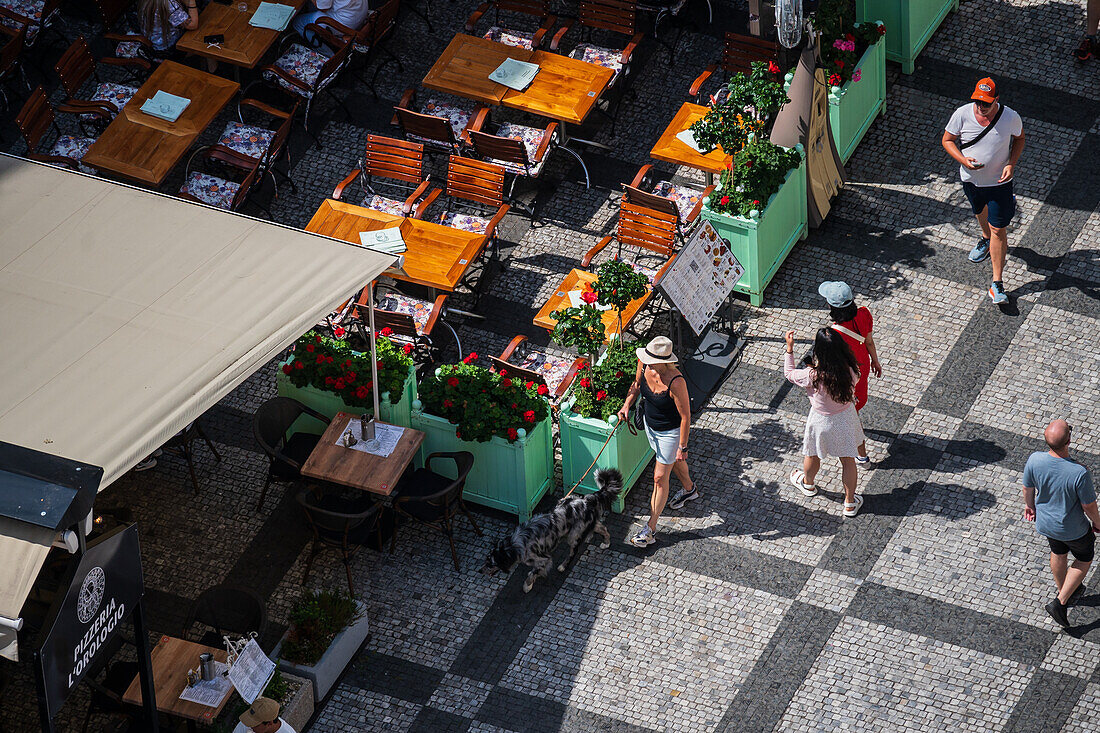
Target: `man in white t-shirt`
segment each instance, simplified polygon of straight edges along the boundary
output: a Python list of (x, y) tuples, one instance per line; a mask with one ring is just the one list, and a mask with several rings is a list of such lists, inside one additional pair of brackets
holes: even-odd
[(321, 44), (312, 31), (307, 31), (306, 26), (317, 21), (320, 17), (328, 17), (354, 31), (358, 31), (370, 13), (369, 0), (313, 0), (292, 20), (292, 26), (303, 38), (311, 43), (315, 48), (319, 48)]
[(239, 722), (232, 733), (297, 733), (292, 727), (279, 717), (280, 707), (276, 701), (265, 697), (259, 697), (252, 704), (239, 718)]
[(1020, 114), (999, 103), (995, 82), (990, 78), (983, 78), (977, 82), (972, 98), (973, 103), (957, 108), (947, 124), (942, 139), (943, 148), (960, 164), (960, 176), (964, 190), (982, 230), (982, 237), (969, 254), (969, 261), (977, 263), (991, 256), (993, 276), (988, 294), (994, 304), (1002, 304), (1008, 300), (1003, 288), (1002, 277), (1007, 254), (1007, 229), (1016, 209), (1013, 183), (1014, 172), (1025, 143)]

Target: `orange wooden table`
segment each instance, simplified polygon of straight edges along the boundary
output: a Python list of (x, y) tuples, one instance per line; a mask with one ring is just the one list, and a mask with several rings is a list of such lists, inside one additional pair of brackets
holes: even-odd
[[(187, 683), (187, 673), (198, 666), (200, 654), (205, 652), (213, 655), (216, 661), (226, 663), (227, 651), (164, 635), (151, 652), (151, 663), (157, 709), (161, 712), (188, 720), (209, 723), (220, 715), (233, 691), (232, 686), (215, 708), (179, 699)], [(135, 677), (123, 695), (123, 702), (140, 707), (142, 701), (139, 676)]]
[(417, 453), (426, 436), (423, 432), (406, 427), (394, 451), (386, 458), (341, 445), (337, 442), (351, 420), (360, 416), (338, 411), (301, 469), (302, 475), (313, 478), (339, 484), (385, 496), (392, 495), (400, 478)]
[(732, 159), (719, 147), (704, 156), (674, 136), (687, 129), (696, 121), (700, 119), (709, 111), (707, 107), (690, 103), (684, 103), (650, 152), (650, 156), (658, 160), (702, 170), (710, 174), (718, 173), (727, 168)]
[(499, 105), (506, 92), (511, 91), (508, 87), (489, 79), (489, 74), (494, 71), (508, 58), (526, 62), (530, 61), (533, 52), (482, 38), (458, 33), (444, 51), (425, 77), (422, 82), (425, 87), (491, 105)]
[[(228, 6), (212, 1), (199, 16), (200, 25), (197, 29), (187, 32), (176, 42), (176, 48), (189, 53), (225, 62), (238, 67), (255, 68), (271, 46), (281, 35), (280, 31), (252, 26), (249, 22), (262, 0), (244, 0), (249, 8), (243, 12), (238, 9), (239, 0), (233, 0)], [(223, 34), (226, 39), (217, 47), (209, 47), (203, 40), (207, 35)], [(276, 2), (294, 7), (296, 15), (306, 0), (275, 0)]]
[[(597, 274), (573, 268), (533, 319), (534, 324), (552, 331), (558, 322), (549, 315), (554, 311), (572, 306), (568, 292), (586, 290), (597, 278)], [(622, 314), (622, 325), (625, 330), (652, 296), (652, 287), (645, 295), (630, 302)], [(605, 331), (605, 341), (618, 332), (618, 317), (617, 312), (614, 308), (601, 312)]]
[[(89, 149), (80, 161), (99, 170), (158, 187), (196, 139), (222, 110), (239, 90), (239, 84), (171, 61), (163, 61)], [(169, 122), (140, 111), (142, 104), (160, 90), (192, 100), (176, 122)]]
[(613, 76), (612, 70), (598, 65), (592, 64), (551, 52), (535, 51), (529, 61), (538, 64), (539, 70), (530, 86), (522, 92), (506, 88), (501, 105), (560, 121), (581, 124), (600, 98)]
[(407, 249), (405, 253), (404, 273), (387, 273), (389, 277), (449, 292), (453, 291), (472, 264), (482, 253), (487, 241), (484, 235), (465, 231), (422, 220), (402, 217), (330, 199), (322, 203), (304, 230), (357, 244), (361, 243), (358, 233), (396, 226), (400, 226)]

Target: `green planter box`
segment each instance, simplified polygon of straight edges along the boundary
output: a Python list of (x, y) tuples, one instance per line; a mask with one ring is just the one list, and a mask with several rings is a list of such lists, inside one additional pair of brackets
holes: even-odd
[[(276, 386), (278, 395), (292, 398), (331, 418), (338, 412), (361, 413), (361, 408), (348, 406), (337, 394), (309, 385), (302, 387), (296, 387), (282, 371), (283, 364), (293, 362), (294, 356), (285, 361), (276, 368)], [(389, 392), (380, 395), (380, 421), (406, 427), (411, 427), (410, 417), (413, 401), (417, 399), (417, 392), (414, 368), (410, 368), (408, 375), (404, 383), (400, 400), (395, 404), (389, 402)], [(302, 415), (292, 426), (290, 433), (304, 432), (321, 435), (327, 427), (314, 418)]]
[(878, 115), (885, 115), (886, 81), (885, 75), (886, 43), (884, 36), (867, 49), (858, 62), (857, 68), (861, 70), (861, 79), (857, 82), (849, 81), (841, 87), (831, 87), (828, 97), (830, 125), (833, 139), (843, 163), (847, 162)]
[[(455, 434), (456, 426), (443, 418), (423, 412), (421, 402), (415, 401), (411, 415), (412, 427), (427, 434), (421, 449), (421, 462), (432, 452), (468, 451), (474, 455), (474, 465), (466, 481), (463, 496), (465, 500), (515, 514), (521, 522), (530, 519), (533, 509), (552, 485), (554, 473), (551, 419), (547, 418), (536, 424), (529, 434), (512, 443), (497, 436), (486, 442), (470, 442), (458, 439)], [(439, 464), (440, 469), (447, 464)]]
[(886, 27), (886, 58), (901, 64), (903, 73), (912, 74), (915, 67), (915, 60), (949, 12), (958, 9), (958, 0), (856, 0), (856, 22), (882, 22)]
[[(585, 418), (573, 412), (568, 405), (564, 405), (559, 415), (563, 474), (563, 483), (567, 489), (572, 487), (593, 462), (612, 430), (612, 425), (597, 418)], [(643, 431), (633, 436), (623, 424), (615, 433), (590, 471), (589, 470), (575, 491), (581, 495), (596, 492), (595, 473), (602, 468), (617, 468), (623, 475), (623, 490), (614, 504), (613, 509), (617, 514), (623, 511), (625, 498), (654, 455)]]
[(764, 290), (797, 241), (807, 237), (807, 201), (806, 156), (798, 145), (802, 157), (798, 166), (790, 171), (780, 189), (772, 195), (763, 211), (755, 218), (728, 215), (711, 210), (708, 205), (709, 199), (705, 199), (702, 214), (722, 237), (730, 241), (732, 252), (746, 270), (733, 289), (749, 296), (752, 306), (762, 305)]

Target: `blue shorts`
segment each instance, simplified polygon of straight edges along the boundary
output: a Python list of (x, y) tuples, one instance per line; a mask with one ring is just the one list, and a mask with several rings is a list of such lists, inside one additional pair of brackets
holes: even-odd
[(991, 227), (998, 228), (1006, 228), (1014, 215), (1016, 208), (1016, 203), (1013, 188), (1013, 184), (1011, 180), (1003, 184), (989, 187), (979, 187), (970, 182), (963, 182), (963, 189), (972, 207), (973, 212), (976, 216), (988, 207), (988, 222)]

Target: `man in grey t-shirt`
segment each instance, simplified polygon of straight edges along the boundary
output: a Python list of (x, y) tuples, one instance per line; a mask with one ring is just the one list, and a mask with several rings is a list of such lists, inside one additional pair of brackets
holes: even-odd
[(1007, 253), (1007, 228), (1016, 210), (1013, 182), (1015, 168), (1024, 147), (1024, 137), (1020, 115), (1013, 110), (1000, 104), (995, 83), (988, 77), (977, 82), (972, 98), (973, 103), (962, 106), (953, 113), (945, 128), (941, 143), (950, 156), (958, 162), (963, 188), (982, 230), (982, 237), (969, 255), (969, 260), (976, 263), (992, 256), (992, 281), (988, 293), (993, 304), (1007, 303), (1002, 280)]
[[(1023, 476), (1024, 517), (1028, 521), (1035, 521), (1037, 532), (1047, 538), (1051, 550), (1050, 565), (1058, 590), (1056, 597), (1045, 608), (1060, 626), (1069, 627), (1067, 605), (1077, 592), (1089, 569), (1094, 555), (1095, 532), (1100, 530), (1100, 513), (1097, 508), (1096, 496), (1090, 474), (1084, 466), (1069, 459), (1071, 427), (1065, 420), (1053, 420), (1043, 434), (1050, 451), (1033, 453), (1027, 461)], [(1067, 559), (1071, 551), (1075, 561), (1067, 569)]]

